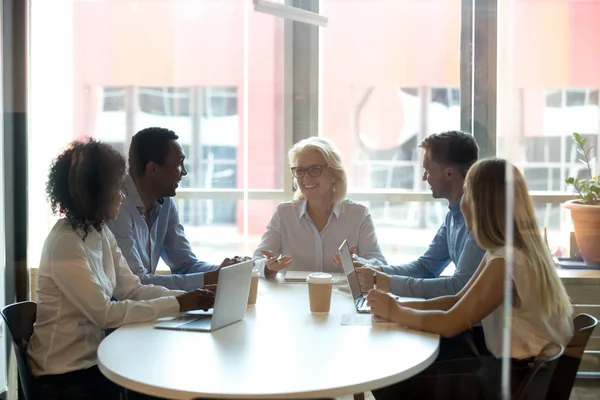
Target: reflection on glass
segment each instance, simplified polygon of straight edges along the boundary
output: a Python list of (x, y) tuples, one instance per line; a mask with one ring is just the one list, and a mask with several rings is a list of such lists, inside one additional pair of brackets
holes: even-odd
[[(362, 0), (349, 2), (326, 0), (321, 2), (321, 13), (333, 21), (327, 29), (322, 30), (322, 90), (321, 94), (323, 130), (321, 134), (335, 141), (340, 147), (347, 165), (351, 166), (348, 170), (350, 191), (374, 188), (387, 189), (424, 190), (426, 186), (422, 183), (417, 146), (424, 137), (431, 133), (460, 128), (460, 2), (447, 1), (439, 2), (368, 1)], [(437, 19), (435, 24), (428, 23), (432, 18)], [(352, 51), (347, 51), (350, 39)]]
[[(425, 136), (435, 132), (460, 129), (460, 2), (351, 1), (323, 0), (319, 11), (331, 21), (327, 29), (322, 29), (322, 84), (321, 88), (322, 128), (320, 134), (333, 140), (341, 150), (348, 173), (349, 191), (376, 189), (421, 191), (430, 189), (422, 180), (421, 153), (417, 146)], [(448, 210), (444, 202), (422, 204), (416, 203), (392, 204), (381, 202), (370, 202), (370, 209), (374, 217), (385, 257), (394, 260), (394, 254), (405, 262), (423, 253)], [(436, 24), (429, 24), (432, 18), (436, 19)], [(416, 233), (412, 238), (408, 230)], [(347, 51), (350, 42), (352, 51)], [(387, 235), (389, 244), (385, 244)]]
[[(508, 32), (510, 21), (514, 22), (513, 42), (513, 54), (510, 59), (506, 51), (499, 51), (498, 58), (499, 95), (498, 120), (503, 122), (506, 129), (498, 133), (500, 155), (509, 158), (523, 171), (530, 190), (559, 193), (569, 191), (564, 180), (570, 176), (585, 176), (585, 166), (571, 138), (573, 131), (582, 134), (594, 148), (597, 157), (600, 129), (600, 103), (598, 97), (600, 85), (600, 51), (597, 42), (600, 37), (600, 6), (593, 2), (562, 2), (542, 1), (533, 3), (525, 0), (517, 0), (515, 6), (514, 13), (503, 18), (500, 10), (499, 32)], [(564, 255), (569, 243), (568, 235), (571, 225), (560, 205), (545, 204), (536, 206), (540, 228), (547, 227), (552, 251)], [(503, 82), (511, 81), (511, 87), (503, 87)], [(512, 110), (509, 121), (507, 111)]]
[[(49, 163), (62, 147), (75, 138), (93, 137), (108, 143), (127, 155), (131, 137), (141, 129), (152, 126), (166, 127), (175, 131), (186, 154), (186, 164), (189, 174), (182, 182), (182, 189), (222, 190), (282, 189), (285, 155), (281, 132), (283, 110), (280, 105), (282, 97), (283, 19), (256, 12), (243, 0), (214, 1), (130, 0), (108, 1), (67, 0), (61, 1), (31, 0), (31, 117), (29, 149), (30, 222), (30, 245), (31, 265), (36, 265), (45, 236), (56, 218), (50, 214), (43, 191)], [(257, 232), (264, 229), (264, 223), (257, 224), (252, 216), (245, 220), (241, 214), (242, 206), (233, 200), (187, 199), (178, 201), (184, 225), (194, 233), (194, 227), (227, 227), (236, 232)]]

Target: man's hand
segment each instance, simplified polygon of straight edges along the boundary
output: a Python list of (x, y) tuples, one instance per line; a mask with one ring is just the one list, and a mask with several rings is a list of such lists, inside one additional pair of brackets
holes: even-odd
[(220, 268), (235, 264), (250, 259), (249, 257), (245, 257), (235, 256), (232, 258), (225, 258), (222, 262), (219, 267)]
[(292, 262), (291, 256), (287, 255), (283, 256), (283, 255), (278, 256), (276, 253), (267, 250), (263, 250), (262, 253), (266, 258), (265, 263), (265, 267), (272, 271), (278, 271), (285, 268), (289, 266)]
[(394, 297), (381, 290), (370, 290), (367, 296), (367, 301), (372, 313), (381, 318), (399, 323), (401, 319), (401, 306), (396, 301)]
[(205, 285), (200, 289), (208, 291), (216, 295), (217, 287), (217, 285), (216, 284), (213, 284), (209, 285)]
[(366, 292), (374, 288), (374, 277), (375, 273), (377, 277), (377, 287), (385, 292), (390, 292), (390, 285), (391, 277), (383, 272), (380, 272), (371, 267), (363, 266), (362, 264), (355, 262), (354, 264), (356, 273), (363, 292)]
[(210, 285), (216, 285), (218, 281), (219, 272), (221, 268), (241, 262), (246, 261), (252, 259), (249, 257), (245, 257), (235, 256), (232, 258), (225, 258), (216, 270), (210, 271), (204, 273), (204, 282), (205, 286)]
[[(333, 256), (333, 263), (337, 265), (342, 265), (341, 254), (338, 252), (336, 252)], [(355, 245), (351, 245), (349, 249), (352, 259), (355, 260), (356, 258), (356, 251), (357, 247)]]
[(211, 290), (203, 289), (197, 289), (188, 292), (182, 295), (176, 297), (180, 307), (180, 312), (185, 312), (195, 310), (207, 310), (213, 307), (215, 298), (215, 292)]
[(218, 281), (219, 271), (222, 266), (221, 265), (218, 269), (211, 271), (205, 272), (204, 275), (204, 284), (205, 286), (210, 285), (216, 285)]

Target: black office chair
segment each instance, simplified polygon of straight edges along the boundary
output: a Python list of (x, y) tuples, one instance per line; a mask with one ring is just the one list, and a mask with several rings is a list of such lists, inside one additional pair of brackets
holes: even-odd
[(547, 395), (551, 380), (560, 358), (563, 355), (565, 348), (561, 345), (554, 343), (550, 343), (544, 347), (540, 353), (533, 361), (529, 371), (521, 383), (512, 397), (515, 400), (535, 400), (544, 399)]
[(27, 347), (30, 338), (33, 332), (33, 326), (35, 322), (37, 306), (35, 302), (29, 301), (25, 301), (6, 306), (1, 312), (10, 333), (14, 350), (16, 355), (19, 379), (21, 386), (22, 393), (26, 400), (34, 400), (33, 390), (33, 378), (27, 362)]
[(568, 400), (575, 382), (578, 369), (585, 349), (594, 329), (598, 324), (598, 320), (593, 316), (586, 314), (578, 314), (573, 321), (575, 334), (568, 345), (563, 355), (559, 360), (546, 397), (547, 400)]

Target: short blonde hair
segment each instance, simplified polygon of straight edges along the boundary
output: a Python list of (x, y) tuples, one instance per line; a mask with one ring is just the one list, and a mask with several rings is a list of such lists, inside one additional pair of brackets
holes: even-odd
[[(294, 144), (288, 152), (288, 158), (290, 166), (294, 168), (299, 154), (308, 150), (316, 150), (321, 154), (325, 161), (328, 168), (332, 170), (336, 178), (334, 185), (333, 201), (336, 203), (344, 199), (347, 193), (347, 175), (342, 162), (341, 154), (333, 142), (325, 138), (319, 137), (310, 137)], [(297, 180), (294, 176), (294, 183), (295, 189), (294, 200), (303, 199), (304, 197), (298, 186)]]
[(506, 246), (506, 204), (507, 200), (506, 179), (506, 168), (512, 168), (514, 180), (513, 206), (513, 246), (521, 251), (528, 258), (529, 264), (524, 268), (530, 268), (535, 280), (536, 294), (542, 307), (542, 311), (547, 314), (555, 312), (563, 316), (572, 314), (572, 308), (569, 298), (556, 270), (548, 249), (542, 239), (538, 225), (534, 206), (524, 177), (520, 171), (510, 163), (502, 159), (493, 158), (479, 161), (470, 168), (466, 177), (467, 193), (471, 206), (472, 228), (475, 238), (481, 248), (490, 251)]

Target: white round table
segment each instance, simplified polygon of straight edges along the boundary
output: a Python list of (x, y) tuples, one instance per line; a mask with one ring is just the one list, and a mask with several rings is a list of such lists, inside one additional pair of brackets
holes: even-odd
[(174, 399), (213, 398), (247, 399), (288, 398), (329, 398), (358, 393), (382, 387), (407, 379), (428, 367), (437, 357), (439, 345), (439, 336), (401, 328), (391, 324), (376, 324), (371, 326), (341, 325), (342, 315), (356, 313), (351, 295), (335, 288), (332, 297), (330, 313), (325, 315), (310, 314), (307, 284), (285, 284), (279, 277), (277, 281), (260, 280), (257, 305), (248, 309), (244, 320), (210, 333), (153, 329), (154, 322), (124, 326), (111, 334), (102, 342), (98, 350), (99, 368), (105, 376), (123, 387), (142, 393)]

